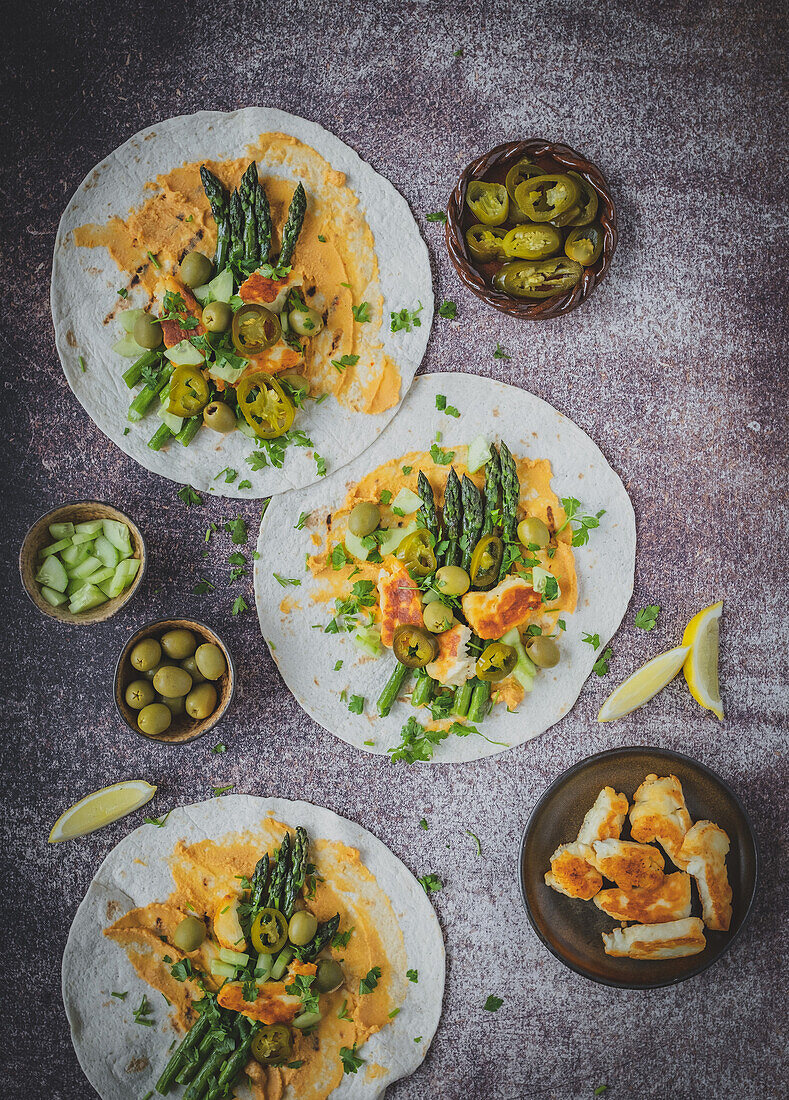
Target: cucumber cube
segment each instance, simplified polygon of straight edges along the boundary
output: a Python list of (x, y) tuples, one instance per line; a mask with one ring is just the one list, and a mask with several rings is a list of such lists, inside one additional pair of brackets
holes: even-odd
[(100, 559), (92, 554), (79, 565), (73, 568), (69, 572), (69, 579), (75, 579), (84, 580), (103, 566)]
[(82, 532), (76, 531), (72, 538), (72, 544), (76, 546), (88, 543), (92, 543), (96, 539), (97, 535), (87, 532)]
[(66, 591), (67, 596), (71, 597), (85, 585), (86, 581), (85, 579), (76, 578), (71, 580), (70, 578)]
[(75, 531), (79, 533), (86, 533), (91, 535), (94, 537), (102, 532), (103, 520), (95, 520), (93, 521), (87, 521), (75, 525)]
[(114, 575), (115, 571), (115, 567), (102, 567), (85, 579), (85, 584), (91, 584), (95, 586), (98, 586), (111, 579)]
[(103, 533), (105, 538), (118, 550), (122, 557), (130, 555), (132, 551), (130, 535), (128, 527), (122, 522), (111, 520), (103, 520)]
[(53, 539), (57, 540), (72, 537), (75, 531), (74, 523), (66, 522), (68, 523), (58, 523), (49, 525), (49, 532)]
[(90, 584), (86, 584), (75, 593), (69, 604), (69, 609), (72, 613), (77, 614), (90, 610), (106, 602), (107, 598), (104, 592), (96, 586)]
[(71, 546), (71, 538), (66, 537), (52, 543), (41, 551), (39, 556), (42, 559), (46, 558), (63, 550)]
[(415, 493), (406, 487), (402, 487), (399, 491), (392, 502), (392, 507), (397, 508), (408, 514), (415, 512), (421, 507), (422, 503), (421, 498)]
[(118, 564), (120, 557), (118, 550), (102, 534), (96, 539), (93, 550), (96, 556), (99, 557), (105, 567), (109, 567), (114, 571)]
[(141, 308), (130, 308), (122, 311), (119, 315), (119, 319), (124, 332), (128, 334), (132, 333), (137, 320), (144, 315), (145, 311)]
[(483, 435), (478, 435), (468, 447), (466, 465), (470, 474), (475, 473), (485, 465), (492, 457), (490, 447)]
[(67, 601), (68, 597), (64, 594), (57, 591), (51, 588), (46, 585), (42, 585), (40, 590), (43, 597), (51, 606), (56, 607), (61, 605)]
[(139, 560), (135, 558), (129, 558), (121, 561), (115, 571), (113, 578), (105, 583), (105, 591), (110, 598), (117, 597), (129, 586), (136, 575), (140, 564)]
[(64, 566), (56, 556), (52, 556), (45, 559), (41, 565), (36, 575), (36, 580), (39, 584), (44, 585), (58, 592), (65, 592), (69, 579)]
[(76, 546), (72, 545), (62, 551), (60, 557), (67, 569), (71, 569), (75, 567), (85, 560), (90, 555), (91, 549), (90, 544), (77, 544)]

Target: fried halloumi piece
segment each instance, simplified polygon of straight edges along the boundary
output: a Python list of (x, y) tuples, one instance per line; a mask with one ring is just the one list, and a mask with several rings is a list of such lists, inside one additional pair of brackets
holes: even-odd
[(659, 778), (654, 774), (649, 774), (635, 792), (632, 808), (630, 812), (631, 834), (634, 840), (642, 842), (658, 841), (679, 869), (685, 869), (680, 852), (685, 835), (693, 823), (686, 807), (681, 783), (675, 775)]
[(392, 647), (395, 630), (401, 625), (423, 625), (423, 609), (420, 590), (406, 569), (398, 566), (392, 573), (384, 569), (380, 570), (378, 581), (379, 600), (381, 612), (381, 642), (388, 647)]
[(440, 650), (435, 660), (427, 664), (426, 669), (427, 674), (443, 686), (458, 687), (474, 676), (476, 669), (476, 657), (467, 654), (467, 646), (472, 637), (471, 630), (462, 624), (458, 624), (450, 629), (435, 636)]
[(508, 576), (492, 590), (467, 592), (462, 598), (463, 611), (470, 626), (482, 640), (497, 640), (511, 629), (525, 623), (541, 605), (543, 597), (520, 577)]
[(691, 913), (691, 899), (690, 876), (682, 871), (661, 877), (661, 881), (655, 886), (645, 889), (602, 889), (593, 899), (596, 906), (612, 918), (622, 921), (634, 921), (643, 924), (653, 924), (674, 921), (689, 917)]
[(610, 933), (602, 933), (605, 953), (612, 956), (646, 960), (685, 957), (700, 953), (706, 946), (703, 921), (697, 917), (689, 917), (681, 920), (649, 925), (639, 924), (622, 929), (615, 929)]
[(561, 844), (551, 856), (551, 867), (544, 877), (546, 884), (558, 892), (572, 898), (590, 900), (602, 888), (602, 877), (587, 860), (593, 854), (590, 847), (576, 842), (569, 844)]
[(685, 835), (680, 854), (688, 873), (695, 878), (702, 904), (702, 914), (704, 922), (710, 929), (725, 931), (729, 929), (732, 913), (732, 891), (728, 879), (726, 865), (726, 856), (730, 848), (730, 841), (726, 832), (710, 821), (702, 820), (694, 824)]
[(617, 793), (612, 787), (606, 786), (599, 793), (592, 807), (587, 811), (577, 837), (577, 841), (583, 844), (592, 845), (595, 841), (611, 838), (619, 839), (629, 804), (625, 794)]
[(664, 877), (662, 873), (665, 865), (664, 857), (656, 847), (634, 842), (610, 838), (592, 843), (593, 855), (591, 862), (602, 875), (623, 889), (650, 888), (658, 885)]

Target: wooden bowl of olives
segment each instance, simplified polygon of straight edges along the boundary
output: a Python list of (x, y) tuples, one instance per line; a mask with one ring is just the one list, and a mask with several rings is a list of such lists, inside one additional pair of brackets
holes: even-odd
[(126, 642), (117, 662), (114, 684), (114, 698), (119, 714), (130, 728), (147, 739), (169, 744), (181, 744), (195, 740), (213, 728), (228, 709), (234, 694), (235, 670), (231, 656), (222, 640), (205, 624), (192, 620), (171, 619), (153, 622), (137, 630)]
[(594, 164), (567, 145), (536, 139), (501, 144), (468, 164), (461, 174), (448, 202), (446, 236), (449, 254), (461, 280), (478, 297), (500, 311), (529, 321), (563, 316), (587, 299), (609, 268), (618, 240), (616, 211), (606, 179)]

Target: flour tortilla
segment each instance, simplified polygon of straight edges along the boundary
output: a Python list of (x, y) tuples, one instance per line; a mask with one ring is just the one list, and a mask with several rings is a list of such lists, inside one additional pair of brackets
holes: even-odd
[[(146, 444), (160, 422), (152, 415), (124, 436), (131, 394), (120, 377), (129, 362), (110, 350), (121, 334), (119, 322), (102, 323), (118, 301), (117, 289), (124, 279), (106, 249), (75, 247), (72, 230), (86, 223), (106, 223), (113, 214), (123, 218), (144, 199), (143, 185), (187, 161), (243, 157), (247, 145), (266, 132), (288, 133), (318, 151), (334, 168), (346, 174), (348, 187), (356, 194), (375, 240), (384, 315), (379, 334), (384, 351), (395, 361), (401, 375), (401, 402), (425, 352), (433, 315), (433, 293), (428, 252), (405, 199), (350, 148), (316, 123), (271, 108), (253, 107), (231, 113), (205, 112), (169, 119), (133, 136), (90, 172), (71, 199), (60, 222), (54, 250), (51, 296), (56, 345), (69, 386), (98, 427), (123, 451), (148, 470), (221, 496), (255, 498), (303, 487), (317, 480), (317, 468), (310, 449), (288, 447), (283, 467), (251, 471), (244, 459), (255, 447), (240, 431), (224, 437), (202, 429), (187, 449), (172, 443), (167, 451), (153, 452)], [(308, 435), (332, 472), (369, 446), (395, 414), (399, 404), (376, 415), (351, 412), (331, 396), (317, 406), (309, 401), (295, 424)], [(388, 314), (405, 306), (413, 308), (422, 302), (421, 327), (410, 333), (389, 331)], [(220, 469), (228, 466), (243, 472), (233, 484), (213, 480)], [(288, 165), (272, 167), (272, 174), (290, 179)], [(253, 488), (240, 491), (238, 482), (250, 479)], [(83, 372), (78, 360), (81, 355), (87, 367)], [(138, 304), (130, 294), (129, 305)]]
[[(312, 838), (339, 841), (358, 850), (364, 864), (388, 897), (401, 931), (407, 957), (406, 967), (419, 970), (419, 983), (407, 983), (407, 996), (398, 1015), (359, 1049), (366, 1062), (385, 1067), (381, 1075), (369, 1079), (362, 1068), (356, 1076), (346, 1075), (331, 1100), (377, 1100), (389, 1084), (419, 1068), (440, 1020), (445, 974), (445, 951), (439, 923), (422, 887), (399, 860), (368, 831), (326, 809), (301, 801), (233, 795), (174, 809), (161, 829), (145, 824), (124, 838), (103, 861), (75, 915), (62, 963), (62, 993), (75, 1051), (84, 1073), (103, 1100), (127, 1100), (131, 1095), (144, 1096), (153, 1088), (167, 1060), (168, 1046), (180, 1037), (169, 1020), (165, 1004), (135, 972), (123, 948), (102, 933), (130, 909), (168, 898), (174, 887), (168, 861), (177, 839), (189, 844), (251, 829), (268, 815), (292, 827), (303, 824)], [(385, 948), (394, 956), (399, 936), (388, 911), (375, 913), (375, 922)], [(155, 1027), (139, 1027), (131, 1015), (145, 993), (154, 1006)], [(248, 1088), (236, 1086), (236, 1096), (251, 1097)], [(129, 991), (124, 1001), (111, 996), (112, 991)], [(414, 1034), (423, 1036), (421, 1044), (414, 1044)]]
[[(255, 592), (261, 630), (284, 680), (306, 712), (328, 731), (361, 750), (382, 755), (399, 743), (402, 725), (414, 714), (424, 722), (426, 711), (414, 711), (407, 703), (397, 702), (387, 718), (378, 717), (374, 704), (394, 665), (390, 650), (377, 660), (363, 655), (347, 634), (327, 635), (311, 627), (329, 622), (332, 604), (314, 603), (309, 596), (321, 586), (305, 569), (305, 554), (316, 552), (311, 533), (325, 534), (325, 516), (341, 507), (350, 488), (378, 466), (414, 450), (428, 450), (440, 430), (443, 448), (469, 443), (481, 433), (490, 441), (503, 439), (516, 457), (549, 459), (553, 470), (552, 487), (558, 497), (576, 496), (592, 515), (604, 508), (606, 513), (586, 546), (574, 548), (578, 585), (578, 605), (574, 614), (564, 614), (567, 627), (560, 640), (562, 659), (556, 667), (539, 671), (531, 694), (527, 694), (515, 714), (496, 706), (481, 728), (486, 736), (513, 748), (545, 731), (570, 711), (598, 655), (582, 638), (583, 633), (598, 633), (603, 647), (619, 626), (633, 591), (635, 556), (635, 521), (632, 506), (622, 482), (587, 435), (547, 403), (521, 389), (464, 373), (442, 373), (417, 377), (395, 421), (363, 455), (318, 486), (272, 500), (261, 523), (255, 572)], [(472, 734), (462, 738), (452, 736), (436, 747), (433, 762), (446, 763), (478, 759), (504, 750)], [(434, 407), (438, 392), (462, 413), (456, 421)], [(347, 699), (353, 694), (365, 697), (364, 715), (349, 713)], [(271, 574), (301, 579), (301, 586), (283, 589)], [(300, 512), (312, 513), (308, 527), (294, 530)], [(284, 596), (294, 608), (288, 615), (279, 610)], [(341, 671), (333, 671), (337, 660), (343, 660)]]

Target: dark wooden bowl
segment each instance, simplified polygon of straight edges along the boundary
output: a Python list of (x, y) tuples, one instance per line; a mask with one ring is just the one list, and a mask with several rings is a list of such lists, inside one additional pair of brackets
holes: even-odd
[[(235, 686), (235, 667), (229, 651), (224, 643), (210, 627), (196, 620), (171, 619), (151, 622), (137, 630), (125, 643), (117, 662), (114, 681), (114, 697), (117, 710), (124, 721), (136, 734), (149, 742), (153, 741), (165, 744), (184, 744), (199, 738), (215, 727), (227, 710), (233, 698)], [(130, 653), (136, 643), (146, 638), (154, 637), (158, 640), (166, 632), (174, 629), (188, 629), (200, 639), (198, 644), (205, 642), (214, 644), (220, 648), (226, 660), (227, 672), (218, 680), (212, 681), (217, 691), (217, 707), (207, 718), (200, 720), (192, 718), (185, 713), (174, 718), (168, 730), (162, 735), (152, 736), (142, 733), (137, 724), (137, 712), (125, 702), (126, 687), (134, 680), (140, 678), (140, 673), (130, 665)]]
[[(618, 239), (616, 211), (606, 179), (596, 166), (569, 146), (540, 139), (529, 139), (503, 144), (478, 157), (464, 168), (450, 197), (447, 208), (446, 241), (450, 257), (461, 280), (476, 296), (501, 312), (527, 320), (551, 319), (568, 313), (586, 300), (607, 272), (615, 251)], [(568, 292), (538, 301), (512, 298), (491, 286), (492, 270), (485, 271), (485, 265), (477, 265), (469, 255), (465, 238), (465, 230), (476, 221), (464, 202), (469, 181), (483, 179), (502, 184), (507, 172), (519, 159), (527, 157), (549, 172), (573, 170), (582, 176), (598, 194), (599, 206), (596, 218), (603, 230), (603, 251), (595, 264), (585, 268), (578, 284)]]
[[(107, 620), (123, 608), (132, 598), (141, 584), (147, 565), (147, 553), (143, 537), (139, 529), (130, 517), (112, 506), (100, 501), (83, 501), (69, 503), (53, 509), (38, 519), (28, 530), (22, 543), (19, 556), (19, 567), (22, 584), (29, 598), (42, 613), (62, 623), (75, 624), (93, 624)], [(125, 523), (129, 529), (133, 548), (133, 556), (139, 559), (141, 563), (135, 578), (127, 589), (118, 596), (95, 608), (77, 615), (71, 613), (65, 605), (53, 607), (43, 597), (35, 577), (39, 563), (39, 552), (53, 541), (48, 529), (50, 524), (71, 522), (75, 524), (98, 519), (109, 519)]]
[[(570, 969), (600, 984), (642, 990), (676, 984), (707, 969), (729, 948), (749, 917), (758, 878), (758, 849), (752, 823), (736, 795), (721, 778), (698, 761), (667, 749), (631, 747), (609, 750), (586, 758), (565, 771), (543, 794), (531, 814), (521, 842), (518, 871), (522, 896), (531, 925), (545, 946)], [(662, 776), (673, 774), (680, 778), (691, 819), (709, 819), (726, 831), (732, 844), (725, 863), (733, 893), (731, 926), (728, 932), (705, 930), (706, 950), (692, 957), (658, 960), (638, 960), (605, 955), (601, 934), (620, 926), (592, 903), (564, 896), (546, 885), (543, 878), (557, 845), (575, 840), (586, 811), (606, 784), (624, 792), (632, 806), (633, 793), (650, 772)], [(692, 915), (699, 916), (701, 911), (695, 881), (692, 887)], [(626, 818), (621, 838), (630, 839), (629, 822)], [(675, 868), (666, 856), (666, 874)]]

